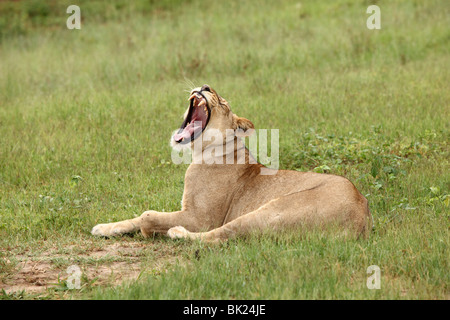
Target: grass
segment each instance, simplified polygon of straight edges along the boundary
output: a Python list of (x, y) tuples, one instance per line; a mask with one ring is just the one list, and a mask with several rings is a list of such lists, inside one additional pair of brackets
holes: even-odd
[[(175, 268), (162, 277), (148, 277), (142, 285), (133, 284), (121, 286), (113, 289), (101, 289), (94, 291), (94, 299), (140, 299), (144, 298), (157, 299), (208, 299), (212, 297), (218, 299), (352, 299), (356, 298), (375, 299), (395, 299), (434, 296), (438, 291), (445, 292), (445, 287), (439, 279), (445, 279), (447, 271), (439, 268), (440, 263), (435, 253), (440, 252), (442, 259), (446, 250), (443, 238), (432, 240), (425, 246), (417, 238), (414, 242), (409, 238), (394, 244), (387, 239), (392, 239), (393, 233), (369, 243), (362, 243), (331, 239), (320, 234), (304, 235), (288, 234), (290, 235), (254, 237), (240, 241), (235, 241), (217, 248), (199, 248), (196, 257), (192, 257), (189, 265)], [(382, 290), (368, 290), (366, 286), (367, 267), (373, 264), (379, 265), (382, 271)], [(389, 253), (384, 249), (390, 247)]]
[[(292, 1), (170, 2), (80, 1), (82, 30), (69, 30), (65, 27), (67, 2), (61, 1), (0, 2), (0, 225), (0, 282), (7, 282), (20, 266), (16, 258), (27, 254), (37, 259), (48, 251), (59, 252), (69, 247), (72, 258), (117, 243), (139, 242), (147, 247), (139, 257), (142, 265), (151, 268), (138, 281), (115, 287), (92, 284), (80, 291), (54, 290), (38, 296), (27, 293), (0, 294), (0, 298), (165, 299), (449, 299), (449, 212), (449, 101), (449, 9), (445, 1), (375, 1), (381, 9), (381, 30), (366, 29), (368, 1)], [(95, 239), (88, 233), (94, 224), (121, 220), (140, 215), (145, 210), (173, 211), (179, 209), (186, 166), (170, 163), (169, 134), (180, 125), (190, 81), (198, 85), (208, 83), (230, 102), (234, 113), (252, 120), (257, 128), (280, 129), (280, 168), (346, 175), (369, 200), (376, 228), (369, 239), (345, 241), (313, 233), (309, 235), (294, 233), (248, 237), (217, 246), (155, 238)], [(381, 267), (381, 290), (366, 289), (366, 268), (374, 264)], [(110, 259), (80, 259), (76, 260), (81, 266), (111, 263)], [(164, 271), (150, 267), (168, 256), (179, 261), (166, 265)], [(52, 264), (55, 268), (67, 266), (69, 261), (54, 258)]]

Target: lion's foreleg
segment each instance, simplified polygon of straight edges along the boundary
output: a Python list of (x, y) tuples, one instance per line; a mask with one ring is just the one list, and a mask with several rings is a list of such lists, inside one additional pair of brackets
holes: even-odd
[(99, 236), (112, 237), (134, 232), (141, 231), (145, 238), (155, 233), (166, 233), (169, 229), (180, 225), (194, 231), (203, 226), (202, 223), (198, 221), (190, 214), (184, 211), (168, 212), (146, 211), (141, 216), (136, 218), (113, 223), (101, 224), (95, 226), (91, 232), (94, 235)]
[(231, 221), (220, 227), (207, 232), (190, 232), (189, 229), (181, 226), (174, 227), (168, 231), (168, 236), (172, 238), (185, 238), (194, 240), (199, 239), (206, 242), (215, 242), (241, 236), (256, 231), (261, 231), (270, 228), (274, 229), (280, 226), (281, 216), (275, 211), (273, 211), (269, 208), (263, 207), (259, 209), (242, 216), (232, 221)]
[(180, 226), (180, 225), (192, 230), (197, 230), (202, 223), (191, 214), (185, 211), (169, 212), (164, 212), (148, 211), (141, 215), (141, 220), (140, 229), (142, 234), (146, 237), (150, 236), (154, 233), (166, 233), (170, 229), (176, 226)]
[(101, 224), (95, 225), (91, 231), (91, 234), (98, 236), (110, 237), (119, 236), (124, 234), (136, 232), (140, 230), (142, 222), (141, 216), (136, 218), (113, 223)]

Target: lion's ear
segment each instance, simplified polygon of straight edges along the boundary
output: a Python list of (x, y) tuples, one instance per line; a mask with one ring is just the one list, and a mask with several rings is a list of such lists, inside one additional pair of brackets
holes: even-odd
[(230, 108), (228, 103), (225, 99), (220, 96), (218, 96), (219, 102), (220, 105), (224, 105), (228, 107), (229, 108)]
[(249, 120), (245, 118), (236, 116), (237, 115), (233, 114), (233, 129), (238, 130), (236, 131), (241, 131), (241, 133), (244, 133), (240, 135), (245, 136), (246, 136), (248, 132), (250, 135), (253, 131), (254, 127), (253, 123)]

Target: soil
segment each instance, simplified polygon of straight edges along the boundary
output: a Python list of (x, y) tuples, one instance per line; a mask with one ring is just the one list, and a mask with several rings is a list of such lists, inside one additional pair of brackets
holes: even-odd
[[(124, 282), (138, 279), (141, 273), (144, 273), (150, 267), (153, 273), (163, 270), (167, 265), (175, 262), (174, 257), (168, 257), (162, 260), (160, 259), (151, 265), (144, 268), (141, 257), (145, 246), (141, 243), (137, 242), (128, 242), (126, 243), (116, 243), (104, 246), (100, 249), (95, 249), (91, 251), (86, 250), (81, 254), (76, 254), (76, 261), (71, 262), (73, 254), (56, 254), (54, 250), (49, 250), (44, 252), (38, 256), (18, 255), (14, 257), (16, 261), (14, 269), (6, 278), (0, 280), (0, 290), (5, 290), (7, 294), (24, 291), (28, 294), (39, 294), (44, 292), (50, 288), (65, 288), (64, 281), (68, 280), (71, 274), (67, 273), (68, 267), (72, 265), (78, 266), (83, 274), (81, 278), (81, 286), (86, 285), (86, 282), (98, 285), (113, 286)], [(11, 263), (8, 259), (5, 263)]]

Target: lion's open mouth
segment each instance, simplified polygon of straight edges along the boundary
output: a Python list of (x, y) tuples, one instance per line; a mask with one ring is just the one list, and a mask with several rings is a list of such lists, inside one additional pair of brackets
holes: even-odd
[(210, 114), (210, 109), (208, 103), (206, 99), (201, 92), (195, 92), (189, 97), (190, 105), (188, 113), (186, 118), (180, 128), (178, 132), (173, 137), (176, 142), (184, 144), (194, 140), (201, 134), (206, 127), (209, 120)]

